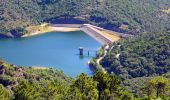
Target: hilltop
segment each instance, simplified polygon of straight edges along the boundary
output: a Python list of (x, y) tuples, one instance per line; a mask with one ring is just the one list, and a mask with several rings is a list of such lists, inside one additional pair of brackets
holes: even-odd
[(137, 0), (123, 0), (119, 1), (107, 0), (87, 0), (83, 1), (75, 0), (22, 0), (14, 0), (16, 1), (8, 0), (1, 0), (0, 5), (0, 33), (3, 34), (13, 35), (17, 37), (30, 32), (26, 28), (30, 26), (40, 25), (40, 24), (45, 22), (50, 23), (66, 23), (70, 24), (81, 23), (88, 23), (119, 32), (134, 34), (147, 31), (151, 32), (160, 31), (166, 31), (170, 27), (169, 14), (164, 11), (167, 11), (170, 4), (167, 0), (158, 0), (160, 1), (154, 0), (145, 1)]

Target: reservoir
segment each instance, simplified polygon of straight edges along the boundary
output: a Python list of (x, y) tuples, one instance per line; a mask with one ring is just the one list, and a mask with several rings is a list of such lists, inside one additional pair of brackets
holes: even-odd
[[(70, 76), (75, 78), (78, 74), (85, 73), (91, 76), (92, 72), (87, 63), (90, 59), (96, 55), (95, 51), (99, 48), (100, 48), (101, 44), (96, 41), (92, 38), (83, 32), (79, 31), (75, 32), (51, 32), (47, 34), (44, 34), (31, 37), (27, 38), (4, 39), (0, 39), (0, 58), (11, 64), (14, 64), (20, 66), (38, 66), (54, 68), (58, 70), (62, 70), (65, 74)], [(90, 56), (87, 56), (87, 51), (84, 52), (85, 56), (80, 58), (79, 53), (79, 47), (84, 47), (85, 50), (91, 50), (90, 52)]]

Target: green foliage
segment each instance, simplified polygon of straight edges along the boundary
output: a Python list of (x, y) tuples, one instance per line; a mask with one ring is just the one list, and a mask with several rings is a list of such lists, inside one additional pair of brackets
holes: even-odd
[(31, 83), (27, 81), (22, 81), (18, 84), (21, 84), (14, 90), (15, 94), (15, 100), (62, 100), (63, 98), (66, 94), (68, 89), (67, 86), (61, 84), (57, 84), (45, 81), (43, 82), (38, 82), (40, 83), (35, 82)]
[[(79, 23), (78, 19), (79, 20), (84, 22), (93, 24), (113, 30), (122, 32), (133, 33), (144, 31), (163, 31), (169, 29), (169, 16), (168, 14), (163, 12), (163, 10), (167, 8), (170, 5), (168, 0), (151, 0), (147, 1), (139, 0), (123, 0), (119, 1), (113, 0), (100, 0), (102, 1), (94, 0), (39, 0), (17, 0), (13, 1), (9, 0), (4, 0), (0, 2), (0, 32), (1, 34), (5, 34), (12, 31), (18, 27), (26, 27), (26, 26), (38, 24), (44, 22), (49, 22), (72, 23)], [(127, 25), (128, 27), (127, 29), (121, 28), (119, 28), (123, 25)], [(24, 34), (24, 30), (23, 33), (16, 33), (19, 34)]]
[[(158, 98), (165, 100), (168, 100), (170, 86), (168, 78), (169, 78), (169, 74), (165, 74), (164, 76), (158, 77), (149, 78), (141, 79), (143, 78), (135, 79), (130, 79), (123, 81), (123, 85), (120, 78), (114, 74), (110, 74), (102, 72), (98, 72), (93, 76), (87, 76), (89, 75), (83, 73), (80, 75), (75, 79), (74, 80), (69, 78), (62, 73), (56, 70), (50, 69), (34, 69), (30, 67), (29, 68), (25, 67), (17, 67), (13, 65), (10, 65), (2, 61), (0, 61), (0, 76), (3, 77), (4, 75), (9, 77), (8, 78), (12, 80), (10, 81), (6, 81), (6, 84), (3, 82), (5, 78), (0, 79), (0, 96), (2, 100), (114, 100), (112, 99), (119, 100), (132, 100), (136, 97), (138, 97), (138, 99), (136, 100), (150, 100)], [(132, 91), (130, 90), (136, 90), (134, 89), (139, 88), (142, 90)], [(129, 85), (132, 89), (127, 88)], [(130, 91), (132, 92), (127, 92)]]
[[(138, 78), (127, 79), (122, 82), (125, 88), (129, 91), (133, 93), (135, 97), (142, 97), (142, 98), (146, 96), (147, 95), (147, 96), (152, 94), (149, 90), (153, 89), (152, 88), (148, 88), (146, 85), (146, 83), (152, 79), (152, 77), (136, 77)], [(146, 95), (144, 95), (145, 93)]]
[(152, 86), (154, 90), (155, 88), (156, 94), (156, 96), (157, 98), (161, 96), (162, 97), (164, 97), (164, 95), (168, 94), (166, 93), (169, 83), (167, 78), (161, 77), (156, 77), (150, 80), (152, 81), (149, 82), (150, 86)]
[[(20, 100), (113, 100), (111, 99), (130, 100), (134, 99), (133, 94), (127, 91), (123, 88), (121, 83), (137, 97), (141, 97), (143, 98), (138, 100), (166, 100), (170, 99), (169, 74), (165, 74), (165, 77), (152, 77), (156, 75), (161, 75), (170, 71), (170, 33), (164, 33), (162, 32), (170, 30), (170, 14), (165, 13), (163, 10), (167, 9), (170, 5), (169, 0), (2, 0), (0, 3), (0, 33), (3, 34), (11, 33), (14, 37), (19, 37), (26, 33), (25, 28), (31, 25), (39, 24), (43, 22), (56, 23), (83, 23), (81, 22), (89, 23), (103, 27), (115, 31), (134, 34), (141, 32), (149, 32), (144, 34), (140, 34), (134, 37), (130, 37), (119, 42), (111, 45), (112, 49), (101, 62), (101, 65), (110, 73), (114, 73), (116, 74), (111, 74), (100, 72), (96, 72), (94, 76), (90, 77), (83, 73), (74, 80), (66, 76), (62, 72), (52, 69), (40, 69), (21, 67), (17, 67), (14, 65), (10, 65), (0, 60), (0, 99), (5, 100), (13, 100), (11, 99)], [(97, 66), (97, 69), (102, 70), (101, 66), (96, 63), (96, 59), (91, 60), (91, 66)], [(105, 53), (102, 48), (97, 55), (101, 56)], [(122, 78), (124, 81), (120, 82)]]
[(12, 100), (12, 92), (11, 94), (10, 90), (6, 89), (1, 83), (0, 86), (0, 99), (3, 100)]
[(25, 81), (26, 82), (20, 83), (20, 84), (17, 88), (15, 92), (15, 100), (39, 100), (42, 98), (40, 97), (42, 92), (42, 88), (37, 84), (31, 84)]
[(78, 76), (77, 80), (72, 84), (74, 85), (71, 85), (71, 91), (70, 89), (71, 93), (74, 92), (78, 92), (79, 95), (80, 93), (80, 97), (84, 100), (96, 100), (98, 97), (98, 90), (96, 89), (97, 85), (97, 82), (93, 81), (94, 80), (90, 77), (89, 77), (85, 74), (80, 74), (82, 75)]
[(121, 98), (120, 96), (121, 100), (133, 100), (133, 95), (128, 92), (123, 92)]
[(119, 95), (121, 94), (119, 94), (121, 87), (120, 85), (121, 83), (120, 79), (115, 75), (114, 74), (110, 75), (109, 75), (106, 73), (100, 72), (98, 72), (93, 76), (94, 80), (98, 82), (97, 86), (98, 92), (99, 90), (98, 97), (99, 95), (99, 100), (103, 100), (103, 99), (105, 100), (113, 98), (119, 98)]
[(0, 75), (0, 83), (4, 85), (5, 86), (7, 86), (13, 83), (14, 80), (9, 76), (5, 75)]
[(96, 60), (96, 58), (92, 58), (90, 61), (89, 65), (91, 70), (93, 70), (93, 72), (102, 71), (103, 70), (101, 65), (98, 64)]
[[(135, 37), (130, 37), (126, 39), (122, 40), (118, 43), (117, 44), (113, 44), (113, 50), (112, 48), (111, 52), (108, 52), (106, 57), (101, 61), (101, 65), (106, 68), (109, 73), (113, 72), (118, 75), (123, 79), (139, 77), (148, 76), (158, 75), (166, 73), (169, 71), (170, 71), (169, 67), (170, 65), (170, 45), (169, 47), (170, 41), (169, 34), (168, 32), (166, 33), (157, 33), (153, 34), (147, 33), (142, 34)], [(119, 55), (119, 57), (116, 57), (116, 55)]]
[(156, 99), (160, 100), (158, 99), (163, 100), (168, 100), (169, 98), (169, 85), (170, 87), (169, 80), (167, 78), (160, 76), (156, 77), (154, 77), (149, 81), (147, 81), (144, 88), (143, 89), (143, 95), (146, 95), (148, 100), (153, 99), (155, 99), (158, 100)]
[[(0, 61), (0, 84), (1, 84), (6, 87), (11, 88), (12, 90), (9, 94), (10, 96), (16, 100), (42, 100), (47, 98), (49, 100), (63, 100), (63, 98), (67, 92), (68, 88), (68, 86), (72, 83), (70, 83), (72, 79), (66, 76), (61, 72), (53, 69), (38, 69), (29, 67), (18, 67), (14, 65), (10, 65), (2, 61)], [(3, 87), (2, 92), (6, 93), (4, 89)], [(4, 100), (8, 100), (8, 98), (7, 97), (3, 97), (6, 99)], [(5, 96), (8, 96), (7, 93)], [(4, 96), (3, 94), (1, 95)], [(12, 95), (13, 94), (15, 95)]]
[(103, 56), (104, 54), (104, 48), (100, 48), (98, 51), (97, 56), (98, 58)]
[[(158, 31), (163, 30), (167, 23), (163, 21), (164, 20), (168, 21), (165, 19), (162, 20), (158, 18), (157, 15), (159, 16), (160, 15), (166, 16), (166, 14), (163, 14), (160, 8), (158, 7), (162, 4), (164, 5), (166, 4), (164, 3), (169, 4), (167, 0), (167, 2), (163, 2), (163, 0), (159, 1), (151, 0), (147, 1), (139, 0), (122, 0), (116, 1), (112, 0), (108, 0), (104, 2), (100, 5), (97, 10), (95, 10), (91, 16), (91, 20), (95, 21), (96, 23), (104, 26), (108, 28), (117, 30), (118, 31), (128, 31), (134, 33), (132, 32), (145, 31)], [(117, 27), (120, 27), (122, 24), (130, 26), (128, 27), (130, 28), (123, 30), (121, 30)], [(160, 24), (164, 24), (164, 25), (160, 25)], [(159, 27), (159, 28), (157, 27), (158, 25)], [(156, 29), (157, 28), (159, 29)]]
[[(10, 65), (2, 61), (0, 61), (0, 76), (3, 77), (5, 76), (8, 77), (7, 79), (5, 78), (0, 79), (0, 84), (4, 84), (0, 86), (1, 91), (2, 89), (1, 96), (7, 100), (13, 99), (16, 100), (110, 100), (114, 98), (116, 99), (120, 98), (123, 94), (122, 91), (121, 80), (114, 74), (109, 75), (109, 74), (101, 72), (97, 72), (94, 76), (91, 77), (86, 74), (82, 74), (78, 76), (75, 80), (73, 80), (66, 76), (62, 73), (56, 70), (50, 69), (37, 69), (29, 67), (17, 67), (14, 65)], [(12, 90), (11, 92), (7, 89), (4, 87), (8, 87)], [(12, 80), (11, 81), (7, 81), (8, 78)], [(6, 83), (3, 82), (5, 81)]]

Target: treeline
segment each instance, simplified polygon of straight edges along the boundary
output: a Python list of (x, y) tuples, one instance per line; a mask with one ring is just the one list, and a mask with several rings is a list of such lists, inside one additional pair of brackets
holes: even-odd
[(169, 30), (170, 24), (169, 26), (170, 20), (169, 21), (170, 15), (162, 11), (169, 8), (170, 4), (168, 0), (151, 0), (147, 1), (139, 0), (118, 0), (120, 1), (112, 0), (86, 0), (82, 1), (78, 0), (14, 0), (16, 1), (10, 0), (2, 0), (0, 3), (0, 33), (3, 34), (10, 33), (17, 36), (27, 33), (24, 29), (29, 26), (39, 24), (43, 22), (58, 23), (89, 23), (97, 25), (111, 30), (128, 33), (136, 33), (146, 31), (155, 32), (160, 31), (164, 31)]
[(101, 72), (97, 72), (94, 76), (89, 76), (85, 74), (83, 74), (79, 75), (76, 79), (72, 79), (67, 77), (60, 72), (50, 69), (36, 69), (30, 68), (16, 67), (12, 65), (7, 64), (2, 61), (1, 60), (0, 69), (0, 94), (1, 100), (135, 100), (133, 99), (142, 100), (149, 100), (158, 98), (164, 100), (169, 100), (170, 98), (169, 92), (170, 88), (169, 79), (161, 76), (152, 78), (146, 83), (145, 83), (143, 87), (141, 87), (141, 94), (138, 96), (135, 95), (135, 93), (129, 92), (122, 84), (122, 82), (120, 78), (114, 74), (109, 74)]

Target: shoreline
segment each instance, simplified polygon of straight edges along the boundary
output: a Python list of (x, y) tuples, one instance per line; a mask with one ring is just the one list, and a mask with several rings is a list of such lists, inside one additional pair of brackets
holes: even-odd
[(102, 44), (102, 45), (107, 44), (113, 43), (117, 41), (122, 38), (123, 38), (122, 33), (117, 32), (108, 30), (106, 29), (89, 24), (52, 24), (44, 23), (40, 25), (30, 26), (26, 27), (28, 28), (24, 28), (26, 29), (26, 33), (23, 35), (19, 36), (19, 37), (12, 34), (4, 34), (4, 36), (1, 36), (1, 38), (7, 36), (5, 37), (12, 38), (25, 38), (37, 35), (46, 34), (50, 32), (72, 32), (81, 31), (85, 33), (94, 39)]
[(80, 29), (75, 27), (76, 28), (70, 27), (63, 27), (65, 26), (60, 27), (62, 26), (58, 27), (52, 26), (47, 24), (43, 24), (39, 26), (33, 26), (33, 28), (34, 28), (38, 28), (34, 30), (34, 29), (32, 31), (32, 27), (29, 27), (27, 28), (28, 32), (27, 34), (21, 36), (21, 38), (29, 37), (37, 35), (45, 34), (49, 32), (68, 32), (81, 31)]
[[(51, 24), (45, 23), (40, 25), (34, 26), (30, 26), (25, 29), (28, 31), (27, 34), (21, 36), (21, 38), (31, 37), (32, 36), (44, 34), (51, 32), (67, 32), (82, 31), (89, 35), (93, 38), (97, 40), (99, 43), (101, 38), (101, 37), (105, 37), (102, 39), (105, 39), (109, 41), (109, 42), (104, 41), (103, 43), (101, 41), (101, 44), (106, 44), (111, 43), (118, 41), (121, 37), (121, 35), (120, 35), (116, 32), (104, 29), (93, 25), (87, 24)], [(48, 69), (50, 68), (44, 67), (34, 66), (34, 67), (32, 66), (33, 69), (41, 69), (43, 70)], [(101, 65), (98, 63), (104, 58), (100, 57), (102, 58), (96, 59), (97, 61), (97, 65)], [(93, 59), (90, 59), (87, 63), (90, 68), (91, 66), (90, 67), (91, 61)], [(97, 66), (93, 66), (94, 68), (95, 69), (91, 71), (94, 72), (95, 72), (96, 69), (97, 71)], [(107, 71), (106, 72), (105, 68), (101, 67), (102, 71), (106, 73)], [(98, 35), (95, 34), (97, 33)], [(87, 28), (84, 28), (85, 27)]]
[(105, 44), (113, 43), (114, 42), (118, 41), (121, 37), (121, 35), (119, 33), (112, 31), (101, 28), (90, 24), (51, 24), (45, 23), (40, 25), (34, 26), (30, 26), (26, 28), (27, 32), (27, 34), (21, 36), (21, 38), (31, 37), (32, 36), (44, 34), (51, 32), (67, 32), (82, 31), (93, 38), (99, 42), (104, 45)]
[[(109, 49), (109, 45), (104, 46), (104, 47), (103, 51), (104, 50), (103, 54), (104, 52), (103, 56), (97, 57), (98, 56), (91, 58), (88, 62), (88, 64), (90, 68), (93, 68), (92, 72), (93, 70), (93, 72), (101, 70), (99, 71), (101, 71), (105, 73), (107, 73), (107, 71), (100, 63), (100, 62), (106, 55), (108, 51), (106, 50)], [(101, 47), (97, 50), (99, 51), (103, 48)]]

